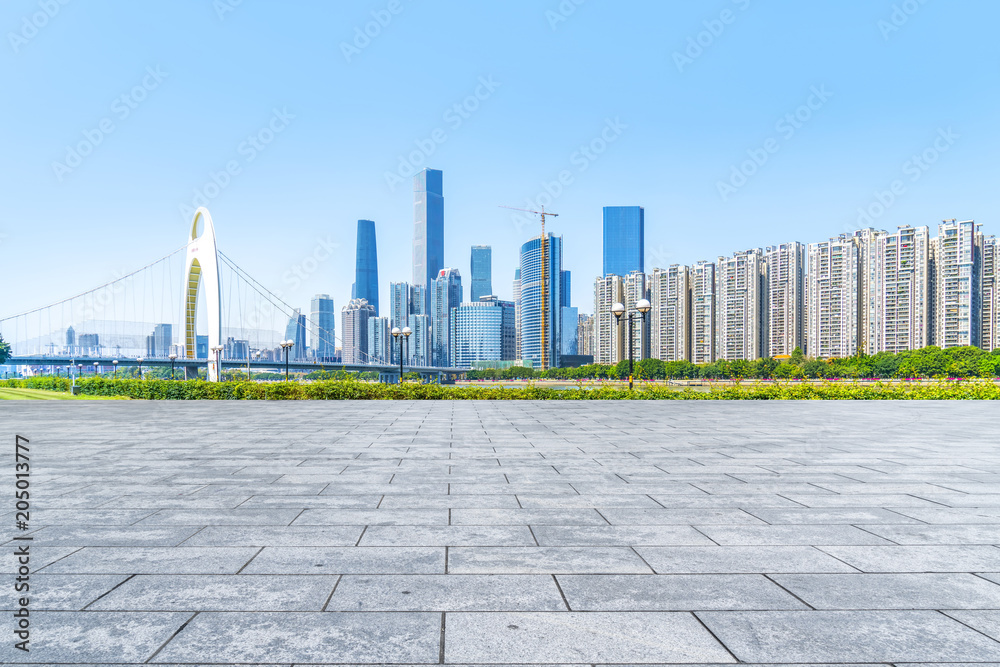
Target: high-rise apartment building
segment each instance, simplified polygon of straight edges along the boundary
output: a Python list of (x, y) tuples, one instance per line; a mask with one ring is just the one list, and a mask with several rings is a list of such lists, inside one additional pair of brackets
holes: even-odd
[(929, 228), (905, 226), (895, 232), (875, 235), (874, 263), (875, 283), (867, 287), (874, 290), (874, 314), (869, 316), (875, 331), (873, 353), (882, 351), (895, 353), (923, 348), (929, 345), (931, 322), (930, 313)]
[(651, 345), (650, 356), (665, 361), (691, 360), (691, 276), (688, 266), (673, 265), (666, 269), (655, 268), (651, 276), (650, 297), (652, 308), (650, 312)]
[(578, 347), (578, 354), (582, 356), (595, 356), (594, 331), (595, 318), (590, 315), (583, 314), (578, 317), (577, 333)]
[(982, 255), (981, 283), (982, 323), (980, 344), (983, 349), (989, 351), (1000, 349), (1000, 274), (1000, 257), (997, 240), (995, 236), (984, 237), (980, 235), (980, 244)]
[(649, 357), (651, 321), (649, 312), (643, 317), (637, 309), (638, 301), (649, 298), (648, 279), (646, 274), (639, 271), (634, 271), (622, 277), (622, 284), (625, 312), (620, 321), (619, 334), (622, 338), (623, 359), (629, 359), (629, 339), (632, 346), (631, 357), (635, 362)]
[(376, 236), (375, 223), (370, 220), (359, 220), (357, 228), (356, 277), (352, 298), (364, 299), (379, 313), (379, 291)]
[(931, 280), (931, 312), (932, 324), (931, 343), (942, 348), (979, 345), (982, 331), (981, 278), (981, 256), (977, 241), (979, 234), (974, 221), (945, 220), (940, 224), (938, 236), (930, 242), (930, 253), (932, 265)]
[(516, 349), (515, 354), (515, 359), (522, 359), (521, 352), (521, 281), (520, 268), (516, 268), (513, 284), (513, 300), (515, 304), (515, 345)]
[(413, 285), (425, 288), (425, 307), (422, 313), (426, 314), (429, 307), (430, 285), (444, 266), (444, 217), (443, 174), (440, 170), (424, 169), (414, 177), (414, 228), (413, 251)]
[(393, 339), (390, 333), (389, 318), (384, 316), (382, 317), (369, 317), (367, 324), (367, 363), (376, 364), (392, 364), (390, 351)]
[(368, 330), (369, 320), (375, 317), (375, 308), (364, 299), (352, 299), (342, 310), (342, 360), (344, 364), (370, 364), (370, 358), (368, 348)]
[(163, 323), (155, 325), (152, 335), (146, 337), (146, 354), (147, 358), (167, 358), (171, 352), (173, 342), (172, 337), (172, 325), (168, 323)]
[(462, 302), (462, 286), (461, 275), (457, 269), (445, 268), (440, 271), (438, 276), (431, 285), (431, 313), (432, 323), (431, 340), (432, 352), (431, 356), (433, 365), (445, 367), (451, 365), (449, 360), (450, 352), (450, 320), (452, 309), (458, 307)]
[(603, 276), (610, 274), (624, 276), (635, 271), (644, 272), (644, 208), (637, 206), (618, 206), (603, 208)]
[(843, 235), (838, 238), (808, 245), (805, 298), (806, 302), (806, 342), (805, 351), (808, 355), (822, 359), (835, 357), (842, 358), (853, 356), (862, 348), (862, 326), (861, 311), (863, 295), (862, 287), (863, 271), (861, 260), (861, 238), (856, 235)]
[[(397, 327), (401, 330), (408, 325), (409, 317), (412, 311), (412, 286), (406, 282), (391, 282), (390, 287), (390, 301), (389, 324), (390, 330)], [(397, 340), (392, 345), (392, 364), (399, 364), (400, 347)], [(405, 343), (402, 351), (405, 356)]]
[(520, 324), (521, 358), (532, 360), (536, 368), (545, 369), (559, 367), (561, 332), (562, 277), (563, 239), (548, 233), (546, 243), (547, 268), (545, 272), (545, 297), (543, 301), (542, 236), (532, 239), (522, 245), (520, 253)]
[(311, 301), (310, 320), (308, 328), (309, 338), (309, 346), (316, 361), (334, 361), (336, 354), (336, 330), (335, 325), (336, 313), (333, 299), (328, 294), (316, 294)]
[(477, 302), (483, 297), (492, 295), (492, 250), (490, 245), (476, 245), (471, 247), (470, 272), (470, 301)]
[(700, 261), (690, 268), (691, 297), (691, 361), (697, 365), (716, 362), (716, 329), (717, 325), (716, 266), (713, 262)]
[(728, 361), (741, 360), (753, 360), (768, 356), (767, 325), (768, 314), (766, 281), (767, 277), (766, 264), (761, 249), (753, 249), (736, 253), (731, 257), (719, 257), (717, 264), (716, 286), (717, 302), (717, 358)]
[(307, 327), (306, 316), (303, 315), (300, 308), (295, 308), (286, 326), (285, 335), (285, 339), (293, 342), (293, 346), (289, 353), (290, 360), (302, 360), (306, 359), (308, 355), (307, 340)]
[(594, 295), (593, 338), (594, 343), (593, 354), (595, 363), (609, 365), (615, 364), (624, 357), (623, 339), (620, 333), (619, 326), (611, 309), (614, 304), (624, 302), (624, 292), (623, 279), (620, 275), (611, 274), (595, 279)]
[(514, 303), (500, 300), (493, 295), (482, 297), (479, 301), (462, 303), (452, 311), (450, 339), (452, 365), (457, 368), (470, 368), (475, 361), (503, 361), (515, 359), (515, 338)]
[(805, 346), (805, 302), (804, 295), (805, 249), (802, 243), (792, 242), (766, 248), (765, 253), (767, 280), (766, 288), (767, 292), (766, 299), (768, 309), (767, 354), (771, 356), (790, 356), (796, 348), (802, 350)]

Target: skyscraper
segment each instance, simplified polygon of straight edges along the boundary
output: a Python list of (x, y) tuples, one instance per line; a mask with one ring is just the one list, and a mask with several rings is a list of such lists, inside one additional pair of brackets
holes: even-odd
[(375, 364), (387, 364), (391, 363), (390, 350), (392, 339), (390, 333), (388, 317), (369, 317), (367, 325), (367, 343), (368, 363)]
[(515, 305), (515, 333), (516, 331), (515, 342), (516, 349), (515, 356), (516, 359), (522, 359), (521, 348), (521, 286), (520, 267), (515, 270), (515, 275), (513, 283), (513, 298)]
[(822, 359), (835, 357), (842, 358), (853, 356), (862, 348), (862, 323), (861, 316), (862, 292), (861, 239), (858, 235), (843, 235), (838, 238), (808, 245), (805, 298), (806, 302), (806, 342), (805, 351), (808, 355)]
[(768, 356), (767, 327), (767, 315), (766, 264), (762, 253), (758, 248), (736, 253), (731, 257), (718, 257), (716, 281), (717, 307), (717, 358), (729, 361), (740, 360), (753, 360)]
[(146, 352), (147, 358), (167, 358), (171, 352), (172, 340), (172, 325), (168, 323), (155, 325), (153, 332), (146, 340)]
[(624, 301), (623, 279), (620, 275), (610, 274), (595, 280), (593, 328), (594, 342), (593, 354), (595, 363), (609, 365), (615, 364), (624, 357), (624, 349), (618, 323), (611, 310), (613, 305)]
[(981, 276), (981, 257), (977, 241), (978, 231), (973, 220), (959, 222), (953, 219), (944, 221), (939, 226), (939, 235), (932, 241), (933, 273), (933, 310), (931, 314), (933, 325), (933, 344), (943, 348), (962, 346), (979, 346), (982, 331)]
[(624, 276), (634, 271), (644, 272), (644, 208), (637, 206), (603, 208), (603, 275), (615, 275)]
[(458, 368), (469, 368), (475, 361), (494, 361), (513, 360), (515, 352), (514, 302), (502, 301), (493, 296), (487, 296), (478, 301), (462, 303), (453, 310), (450, 325), (451, 365)]
[[(649, 357), (650, 335), (650, 318), (648, 312), (644, 318), (638, 312), (636, 308), (639, 301), (649, 297), (647, 275), (640, 271), (634, 271), (623, 277), (622, 284), (625, 312), (621, 319), (620, 328), (620, 334), (622, 338), (623, 359), (628, 359), (630, 355), (629, 343), (631, 339), (631, 357), (635, 362)], [(632, 314), (631, 321), (628, 314)]]
[(765, 252), (767, 279), (768, 329), (767, 354), (771, 356), (790, 355), (797, 348), (801, 350), (805, 347), (804, 325), (805, 321), (804, 281), (805, 250), (802, 243), (792, 242), (766, 248)]
[(376, 317), (374, 308), (363, 299), (352, 299), (342, 310), (342, 359), (344, 364), (367, 364), (371, 362), (368, 351), (368, 336), (369, 320)]
[(470, 274), (471, 278), (470, 293), (470, 301), (477, 302), (483, 297), (492, 295), (492, 250), (490, 245), (474, 245), (471, 249)]
[(285, 331), (285, 339), (293, 341), (294, 345), (291, 350), (289, 356), (293, 360), (301, 360), (307, 358), (307, 338), (306, 317), (301, 313), (301, 309), (296, 308), (290, 318)]
[(561, 302), (563, 239), (548, 232), (546, 246), (547, 264), (545, 289), (547, 298), (543, 301), (542, 236), (532, 239), (522, 245), (520, 253), (520, 337), (522, 358), (532, 360), (536, 366), (543, 369), (559, 367), (559, 347), (561, 339), (561, 321), (560, 312)]
[(425, 313), (429, 305), (428, 301), (431, 284), (444, 266), (444, 219), (443, 176), (440, 170), (425, 169), (414, 177), (414, 228), (413, 251), (413, 285), (425, 288)]
[(595, 353), (594, 336), (594, 330), (595, 318), (590, 315), (579, 315), (577, 328), (578, 354), (582, 356), (587, 356), (594, 357)]
[(436, 366), (449, 366), (450, 348), (449, 336), (451, 328), (450, 323), (451, 311), (462, 303), (462, 288), (461, 275), (457, 269), (448, 268), (440, 270), (438, 277), (433, 281), (431, 288), (432, 364)]
[(895, 353), (923, 348), (929, 345), (931, 323), (930, 312), (929, 235), (927, 227), (903, 226), (894, 233), (884, 233), (876, 236), (875, 255), (874, 259), (876, 284), (869, 287), (874, 290), (875, 313), (872, 319), (875, 330), (874, 352), (885, 351)]
[(375, 223), (370, 220), (359, 220), (357, 228), (356, 271), (356, 278), (352, 298), (364, 299), (379, 313), (379, 291), (376, 236)]
[(981, 237), (982, 258), (981, 283), (982, 321), (981, 346), (984, 350), (991, 351), (1000, 348), (1000, 274), (1000, 257), (996, 236)]
[(654, 269), (651, 279), (651, 302), (652, 308), (649, 314), (651, 322), (651, 343), (650, 356), (665, 361), (691, 360), (691, 299), (690, 272), (687, 266), (673, 265), (666, 269)]
[(716, 361), (717, 298), (716, 267), (712, 262), (700, 261), (691, 268), (691, 361), (696, 364), (712, 363)]
[(311, 301), (311, 311), (309, 327), (309, 345), (316, 360), (321, 361), (333, 361), (336, 353), (335, 310), (334, 302), (328, 294), (316, 294)]
[[(397, 327), (401, 330), (409, 325), (409, 317), (412, 311), (412, 286), (405, 282), (392, 282), (390, 286), (390, 303), (389, 324), (390, 330)], [(393, 364), (398, 364), (400, 360), (400, 353), (406, 355), (406, 343), (400, 348), (399, 339), (394, 338), (392, 343), (391, 358)]]

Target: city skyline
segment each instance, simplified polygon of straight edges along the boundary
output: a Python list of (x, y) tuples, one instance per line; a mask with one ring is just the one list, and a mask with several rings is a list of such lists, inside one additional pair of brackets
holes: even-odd
[[(996, 48), (986, 31), (1000, 10), (989, 2), (919, 3), (919, 10), (895, 26), (892, 2), (839, 2), (837, 12), (793, 3), (723, 2), (717, 7), (636, 3), (629, 12), (588, 2), (565, 17), (553, 6), (516, 0), (497, 7), (404, 6), (364, 49), (352, 43), (384, 5), (338, 6), (305, 2), (296, 9), (242, 3), (219, 15), (211, 5), (79, 8), (69, 3), (29, 40), (6, 44), (0, 63), (11, 97), (36, 103), (11, 108), (12, 137), (0, 173), (9, 189), (0, 226), (0, 250), (13, 271), (30, 271), (39, 247), (54, 266), (71, 267), (80, 285), (100, 285), (157, 257), (148, 250), (178, 246), (195, 200), (202, 196), (218, 221), (220, 246), (259, 279), (299, 306), (328, 291), (339, 307), (348, 302), (353, 279), (354, 225), (358, 219), (376, 220), (381, 235), (380, 284), (412, 280), (411, 248), (388, 241), (411, 236), (409, 173), (431, 165), (448, 173), (446, 263), (466, 271), (462, 258), (473, 244), (492, 245), (497, 296), (512, 298), (509, 272), (522, 242), (538, 234), (533, 222), (496, 208), (501, 203), (530, 209), (552, 197), (553, 232), (566, 235), (566, 266), (585, 282), (600, 273), (601, 206), (638, 202), (646, 211), (646, 268), (693, 262), (745, 247), (830, 237), (866, 221), (885, 229), (955, 217), (993, 224), (996, 87), (991, 85)], [(31, 289), (5, 296), (0, 312), (10, 314), (66, 297), (68, 287), (61, 271), (33, 277)], [(13, 0), (0, 9), (0, 24), (20, 39), (24, 19), (39, 11), (37, 1)], [(115, 243), (96, 263), (83, 261), (77, 249), (92, 243), (94, 228)], [(115, 128), (77, 162), (69, 152), (96, 135), (106, 118)], [(456, 28), (470, 20), (496, 27), (495, 35), (474, 36)], [(204, 46), (197, 52), (184, 51), (170, 35), (184, 33)], [(407, 57), (430, 39), (442, 43), (420, 62)], [(927, 49), (925, 45), (962, 37), (963, 50)], [(606, 54), (594, 44), (627, 43), (630, 47)], [(317, 255), (326, 258), (313, 273), (304, 269)], [(146, 30), (152, 10), (163, 31)]]

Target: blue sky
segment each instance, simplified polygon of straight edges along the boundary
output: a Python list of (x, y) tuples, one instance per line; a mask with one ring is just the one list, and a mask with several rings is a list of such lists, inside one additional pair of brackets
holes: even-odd
[[(494, 291), (509, 299), (518, 246), (537, 232), (497, 206), (545, 203), (546, 183), (554, 194), (548, 208), (561, 214), (550, 228), (565, 237), (566, 268), (574, 272), (574, 305), (592, 311), (592, 281), (601, 271), (601, 213), (605, 205), (644, 205), (646, 212), (647, 270), (791, 240), (820, 241), (858, 226), (859, 208), (872, 210), (874, 226), (935, 225), (943, 218), (977, 219), (988, 233), (1000, 232), (996, 218), (1000, 47), (995, 37), (1000, 5), (983, 0), (653, 1), (511, 0), (493, 3), (416, 0), (338, 2), (255, 0), (178, 0), (168, 3), (88, 3), (81, 0), (6, 0), (0, 8), (0, 107), (4, 124), (0, 146), (0, 249), (6, 277), (0, 315), (52, 302), (155, 260), (185, 242), (187, 208), (206, 187), (221, 249), (256, 278), (303, 308), (317, 291), (333, 294), (338, 310), (351, 295), (357, 218), (376, 220), (382, 299), (390, 281), (411, 279), (412, 198), (410, 182), (391, 184), (411, 160), (445, 171), (446, 262), (468, 276), (470, 245), (492, 244)], [(328, 257), (302, 278), (293, 277), (319, 249)], [(97, 143), (79, 162), (67, 152), (82, 142)], [(887, 207), (878, 203), (896, 180), (896, 191)]]

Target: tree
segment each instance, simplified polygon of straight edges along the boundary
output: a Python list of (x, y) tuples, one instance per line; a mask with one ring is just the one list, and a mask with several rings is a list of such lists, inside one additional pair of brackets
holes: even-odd
[(10, 345), (4, 341), (2, 335), (0, 335), (0, 364), (4, 364), (11, 356), (11, 352)]
[(796, 366), (800, 366), (804, 363), (805, 356), (800, 347), (796, 347), (792, 352), (790, 356), (789, 363)]

